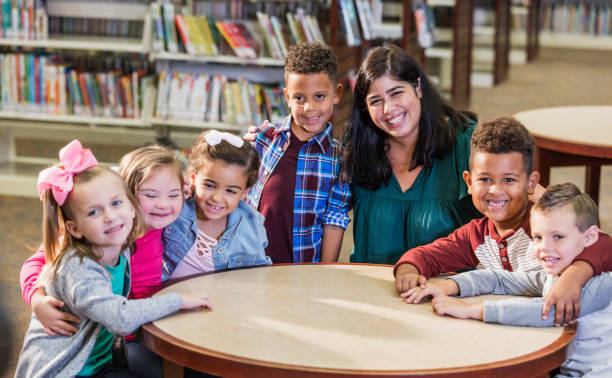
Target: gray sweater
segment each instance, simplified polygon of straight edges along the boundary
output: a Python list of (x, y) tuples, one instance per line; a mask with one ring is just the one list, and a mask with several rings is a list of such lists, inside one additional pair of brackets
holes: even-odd
[[(54, 279), (45, 286), (46, 293), (64, 301), (67, 311), (79, 317), (78, 332), (71, 337), (61, 336), (49, 336), (44, 333), (42, 325), (34, 313), (25, 336), (16, 371), (15, 377), (68, 377), (77, 375), (84, 365), (94, 345), (102, 326), (106, 327), (112, 334), (125, 335), (133, 332), (141, 325), (168, 315), (180, 309), (182, 302), (181, 296), (175, 293), (167, 294), (145, 299), (129, 300), (123, 296), (113, 294), (109, 273), (104, 267), (94, 260), (87, 258), (80, 259), (74, 252), (68, 252), (63, 259)], [(124, 253), (129, 262), (129, 253)]]
[[(531, 272), (513, 272), (486, 269), (464, 273), (449, 278), (459, 285), (461, 297), (474, 296), (482, 294), (502, 294), (529, 296), (538, 296), (538, 298), (515, 298), (497, 301), (484, 301), (484, 321), (509, 325), (545, 327), (554, 325), (554, 306), (546, 321), (541, 316), (544, 300), (541, 296), (546, 295), (555, 279), (543, 271)], [(568, 348), (568, 357), (561, 367), (561, 377), (575, 377), (579, 376), (598, 377), (612, 377), (612, 315), (612, 273), (607, 272), (592, 278), (585, 285), (582, 291), (580, 311), (576, 336)]]

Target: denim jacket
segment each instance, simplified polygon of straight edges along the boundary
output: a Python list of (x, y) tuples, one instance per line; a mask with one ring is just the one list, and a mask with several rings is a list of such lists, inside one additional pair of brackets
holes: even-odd
[[(227, 227), (217, 245), (213, 247), (213, 259), (215, 271), (257, 265), (272, 264), (271, 259), (265, 253), (265, 248), (268, 243), (264, 223), (264, 217), (252, 208), (245, 201), (240, 201), (237, 207), (228, 217)], [(165, 228), (162, 237), (164, 248), (162, 271), (162, 281), (168, 280), (174, 270), (196, 241), (198, 230), (195, 199), (191, 198), (185, 201), (181, 212), (175, 222)]]

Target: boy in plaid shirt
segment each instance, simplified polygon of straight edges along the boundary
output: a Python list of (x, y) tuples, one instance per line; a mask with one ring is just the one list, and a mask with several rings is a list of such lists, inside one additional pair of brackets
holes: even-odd
[(261, 164), (258, 180), (248, 195), (248, 202), (265, 216), (265, 226), (269, 242), (266, 253), (274, 263), (301, 262), (334, 262), (338, 259), (344, 231), (350, 220), (348, 216), (350, 195), (349, 185), (340, 183), (338, 179), (342, 154), (342, 145), (332, 137), (332, 126), (329, 121), (342, 94), (342, 85), (337, 82), (337, 59), (330, 49), (319, 44), (307, 42), (291, 47), (285, 62), (285, 87), (283, 92), (291, 110), (291, 115), (277, 123), (265, 124), (258, 129), (253, 141), (254, 146), (260, 156)]

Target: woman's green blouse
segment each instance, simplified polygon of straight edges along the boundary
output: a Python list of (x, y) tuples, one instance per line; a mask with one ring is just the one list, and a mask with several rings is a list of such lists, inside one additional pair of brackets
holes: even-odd
[(475, 124), (458, 134), (455, 144), (445, 155), (435, 161), (430, 168), (422, 170), (411, 187), (403, 193), (395, 176), (374, 191), (365, 189), (356, 185), (352, 186), (354, 221), (353, 227), (354, 247), (350, 260), (356, 262), (383, 264), (395, 264), (404, 252), (414, 247), (430, 243), (440, 237), (446, 236), (462, 225), (473, 219), (482, 217), (473, 204), (462, 175), (468, 168), (471, 137)]

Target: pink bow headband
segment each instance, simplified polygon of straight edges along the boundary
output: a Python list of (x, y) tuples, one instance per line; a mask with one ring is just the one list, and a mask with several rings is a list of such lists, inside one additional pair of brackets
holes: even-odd
[(98, 164), (90, 149), (84, 149), (79, 141), (75, 139), (67, 145), (61, 149), (59, 155), (61, 163), (52, 167), (44, 169), (38, 176), (37, 188), (41, 199), (45, 190), (51, 189), (54, 198), (59, 206), (62, 206), (73, 187), (73, 177), (74, 175)]

